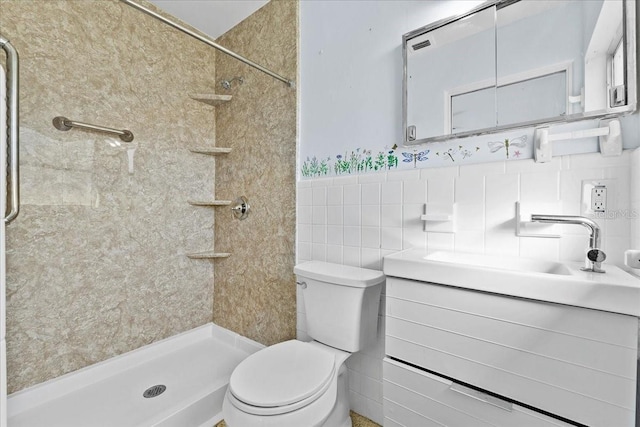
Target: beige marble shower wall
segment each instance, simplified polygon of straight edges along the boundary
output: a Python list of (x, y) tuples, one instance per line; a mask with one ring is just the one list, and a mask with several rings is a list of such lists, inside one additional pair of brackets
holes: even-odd
[[(267, 345), (294, 338), (296, 330), (295, 279), (293, 274), (295, 237), (296, 90), (223, 54), (218, 54), (216, 68), (217, 80), (244, 77), (243, 85), (235, 82), (231, 90), (223, 92), (234, 96), (231, 102), (216, 109), (216, 137), (218, 145), (231, 147), (234, 151), (217, 162), (216, 192), (220, 199), (233, 199), (244, 194), (249, 200), (252, 211), (248, 219), (239, 222), (221, 211), (215, 218), (216, 249), (232, 253), (230, 258), (215, 262), (214, 322)], [(297, 79), (298, 2), (273, 0), (219, 39), (221, 44), (290, 79)]]
[[(211, 249), (213, 238), (213, 210), (189, 205), (186, 200), (213, 198), (215, 159), (187, 151), (188, 146), (215, 145), (214, 108), (189, 99), (188, 93), (211, 92), (215, 84), (215, 50), (115, 0), (0, 0), (0, 32), (18, 48), (21, 60), (21, 125), (22, 209), (19, 218), (7, 228), (8, 304), (7, 314), (8, 376), (10, 393), (197, 326), (212, 320), (213, 292), (213, 264), (208, 261), (191, 261), (184, 252)], [(51, 125), (52, 118), (61, 114), (79, 121), (132, 130), (135, 136), (133, 173), (129, 173), (126, 149), (110, 147), (107, 136), (75, 130), (60, 132)]]

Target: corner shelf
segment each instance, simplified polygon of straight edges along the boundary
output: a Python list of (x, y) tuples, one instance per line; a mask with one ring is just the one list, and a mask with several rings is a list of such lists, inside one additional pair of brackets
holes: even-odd
[[(210, 93), (196, 93), (194, 94), (188, 94), (190, 98), (196, 101), (201, 102), (214, 107), (231, 101), (232, 95), (221, 95)], [(186, 253), (187, 258), (198, 260), (213, 260), (231, 257), (231, 253), (210, 251), (198, 252)], [(189, 148), (189, 152), (213, 156), (226, 155), (230, 153), (232, 149), (224, 147), (197, 147), (193, 148)], [(188, 200), (188, 203), (194, 206), (214, 207), (221, 206), (229, 206), (233, 202), (226, 200)]]
[(229, 154), (232, 150), (231, 148), (217, 147), (211, 147), (209, 148), (190, 148), (189, 151), (196, 153), (215, 156)]
[(204, 94), (203, 94), (190, 94), (189, 97), (194, 100), (213, 106), (217, 106), (228, 102), (232, 99), (231, 95)]
[(211, 200), (207, 201), (197, 200), (188, 200), (188, 203), (194, 206), (214, 207), (221, 206), (228, 206), (232, 203), (231, 202), (230, 200)]
[(206, 251), (204, 252), (188, 253), (186, 254), (188, 258), (195, 259), (216, 259), (227, 258), (231, 256), (231, 253), (227, 253), (210, 251)]

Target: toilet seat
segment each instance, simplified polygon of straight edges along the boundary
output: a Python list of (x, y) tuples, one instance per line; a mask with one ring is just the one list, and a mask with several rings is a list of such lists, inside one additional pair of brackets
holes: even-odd
[(269, 347), (251, 355), (237, 366), (229, 381), (229, 398), (231, 403), (243, 412), (258, 415), (274, 415), (287, 413), (309, 405), (325, 393), (335, 375), (336, 366), (334, 354), (319, 347), (295, 340), (291, 340)]

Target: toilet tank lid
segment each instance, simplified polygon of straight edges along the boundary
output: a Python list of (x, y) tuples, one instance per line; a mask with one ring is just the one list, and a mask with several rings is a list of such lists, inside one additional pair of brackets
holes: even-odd
[(309, 261), (294, 266), (294, 273), (299, 276), (307, 278), (345, 286), (358, 287), (362, 288), (376, 285), (384, 281), (385, 277), (381, 271), (350, 266), (318, 261)]

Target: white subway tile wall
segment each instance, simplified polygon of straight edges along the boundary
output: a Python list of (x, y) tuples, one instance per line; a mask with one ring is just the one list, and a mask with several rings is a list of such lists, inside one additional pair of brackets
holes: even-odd
[[(581, 261), (588, 244), (588, 232), (586, 228), (574, 226), (556, 227), (552, 230), (562, 235), (559, 239), (519, 237), (515, 233), (515, 202), (520, 201), (524, 212), (581, 215), (582, 180), (614, 179), (607, 219), (597, 219), (603, 230), (603, 248), (608, 257), (607, 263), (623, 266), (623, 252), (632, 247), (640, 247), (640, 150), (624, 152), (622, 156), (605, 158), (598, 153), (564, 156), (544, 164), (535, 164), (533, 160), (524, 160), (374, 174), (302, 181), (298, 183), (298, 261), (321, 260), (382, 270), (383, 257), (396, 251), (412, 247), (572, 261)], [(353, 410), (382, 424), (382, 359), (384, 355), (384, 305), (380, 306), (378, 341), (375, 346), (352, 356), (348, 361), (351, 405)], [(424, 232), (421, 217), (425, 203), (456, 203), (456, 233)], [(307, 340), (302, 296), (298, 294), (298, 339)]]
[(640, 250), (640, 218), (637, 217), (640, 216), (640, 149), (636, 149), (632, 154), (630, 164), (630, 206), (631, 212), (636, 214), (636, 217), (631, 220), (631, 226), (632, 248)]

